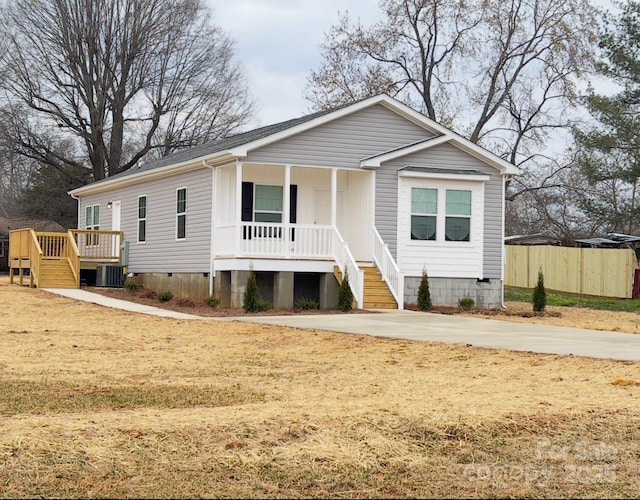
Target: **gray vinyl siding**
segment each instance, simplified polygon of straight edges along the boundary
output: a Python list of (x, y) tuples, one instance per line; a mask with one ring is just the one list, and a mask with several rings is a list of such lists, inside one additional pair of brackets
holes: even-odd
[(433, 136), (430, 132), (381, 105), (375, 105), (283, 140), (250, 152), (245, 161), (250, 162), (287, 163), (291, 164), (327, 167), (360, 168), (360, 160), (378, 154)]
[[(88, 205), (100, 204), (100, 230), (111, 230), (111, 214), (106, 205), (109, 200), (120, 200), (122, 204), (121, 215), (121, 229), (124, 233), (125, 241), (129, 241), (129, 271), (140, 273), (167, 273), (210, 272), (211, 184), (211, 172), (209, 168), (144, 182), (103, 193), (81, 197), (79, 204), (79, 228), (84, 228), (84, 208)], [(176, 189), (184, 186), (187, 190), (186, 240), (176, 240)], [(147, 195), (146, 243), (137, 243), (137, 222), (138, 196)]]
[(491, 176), (489, 181), (485, 182), (484, 207), (484, 221), (483, 274), (484, 278), (500, 279), (502, 267), (502, 177), (497, 170), (471, 155), (449, 144), (444, 144), (382, 164), (376, 171), (376, 226), (383, 239), (387, 243), (392, 254), (397, 258), (397, 242), (398, 170), (406, 166), (452, 169), (475, 170)]

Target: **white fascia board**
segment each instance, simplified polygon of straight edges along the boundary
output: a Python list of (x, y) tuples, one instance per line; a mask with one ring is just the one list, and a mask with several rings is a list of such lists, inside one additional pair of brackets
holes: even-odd
[(397, 149), (372, 157), (363, 160), (359, 163), (361, 168), (378, 168), (382, 163), (436, 146), (450, 141), (451, 137), (444, 135), (430, 139), (427, 139), (416, 144), (409, 145), (409, 146)]
[(419, 178), (440, 179), (462, 181), (473, 181), (484, 182), (490, 180), (490, 175), (484, 174), (458, 174), (442, 172), (444, 173), (428, 172), (406, 171), (398, 171), (398, 177), (415, 178)]
[[(148, 180), (156, 179), (203, 168), (206, 162), (223, 159), (227, 162), (233, 160), (229, 151), (223, 151), (209, 155), (162, 167), (112, 179), (108, 179), (103, 182), (91, 184), (77, 188), (67, 193), (73, 197), (82, 195), (99, 193), (122, 187), (139, 182), (143, 179)], [(206, 166), (212, 166), (207, 164)]]
[(421, 126), (437, 134), (441, 134), (450, 138), (452, 143), (471, 154), (477, 158), (486, 162), (499, 170), (501, 174), (507, 174), (516, 175), (520, 174), (520, 170), (516, 166), (474, 143), (416, 111), (406, 105), (387, 96), (388, 99), (383, 102), (383, 105)]

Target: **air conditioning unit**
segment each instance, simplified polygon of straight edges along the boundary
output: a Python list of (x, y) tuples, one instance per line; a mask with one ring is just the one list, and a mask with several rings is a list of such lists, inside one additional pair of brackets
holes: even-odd
[(96, 286), (101, 287), (106, 287), (121, 288), (124, 286), (125, 278), (125, 266), (120, 266), (105, 265), (97, 267), (96, 280)]

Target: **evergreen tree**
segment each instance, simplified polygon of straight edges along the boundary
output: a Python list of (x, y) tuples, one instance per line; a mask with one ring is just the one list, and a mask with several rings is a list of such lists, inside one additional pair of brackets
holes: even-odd
[(545, 288), (544, 285), (544, 279), (542, 270), (539, 270), (537, 283), (533, 293), (532, 299), (533, 307), (534, 312), (542, 312), (545, 310), (547, 301)]
[(344, 279), (343, 279), (338, 292), (338, 309), (344, 312), (348, 312), (352, 310), (354, 297), (350, 287), (348, 278), (348, 274), (345, 269)]
[(431, 310), (433, 306), (430, 294), (428, 276), (425, 268), (423, 271), (418, 291), (418, 295), (417, 300), (419, 309), (423, 311), (427, 311)]
[(640, 188), (640, 103), (640, 2), (631, 1), (625, 4), (620, 15), (608, 20), (600, 37), (600, 46), (605, 59), (597, 66), (600, 74), (614, 81), (621, 90), (615, 95), (599, 95), (591, 88), (585, 99), (589, 111), (598, 122), (596, 126), (574, 130), (578, 147), (577, 158), (580, 170), (588, 182), (588, 190), (582, 190), (581, 208), (592, 217), (607, 221), (608, 231), (630, 233), (640, 231), (640, 198), (636, 195)]
[(251, 267), (246, 285), (243, 300), (243, 307), (245, 311), (251, 313), (261, 311), (261, 304), (262, 300), (260, 295), (254, 270)]

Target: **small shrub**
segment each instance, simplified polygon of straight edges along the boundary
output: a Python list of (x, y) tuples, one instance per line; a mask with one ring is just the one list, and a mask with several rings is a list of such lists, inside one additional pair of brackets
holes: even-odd
[(255, 274), (254, 269), (250, 269), (249, 274), (247, 281), (243, 298), (243, 309), (247, 312), (251, 313), (260, 311), (260, 301), (262, 301), (259, 291)]
[(191, 308), (195, 307), (195, 303), (191, 300), (187, 298), (180, 298), (175, 301), (175, 305), (182, 307)]
[(204, 299), (205, 304), (213, 308), (218, 308), (220, 304), (220, 298), (216, 296), (210, 295)]
[(542, 312), (545, 310), (547, 302), (546, 293), (544, 285), (544, 279), (543, 274), (540, 268), (538, 275), (538, 280), (533, 292), (532, 298), (533, 310), (535, 312)]
[(295, 303), (295, 308), (303, 310), (312, 310), (319, 309), (319, 305), (318, 301), (309, 298), (301, 297)]
[(257, 310), (254, 312), (259, 312), (266, 311), (272, 309), (273, 305), (268, 301), (261, 298), (259, 298), (257, 305)]
[(164, 291), (166, 292), (162, 292), (157, 295), (157, 299), (161, 302), (167, 302), (172, 300), (173, 296), (172, 292), (168, 291)]
[(475, 305), (475, 301), (471, 298), (469, 297), (465, 297), (458, 300), (458, 306), (459, 308), (464, 310), (468, 310), (472, 309)]
[(141, 288), (141, 285), (131, 278), (127, 278), (124, 283), (124, 288), (128, 291), (133, 293), (137, 291)]
[(431, 310), (433, 306), (430, 294), (428, 276), (425, 268), (423, 271), (418, 291), (417, 300), (418, 305), (419, 309), (423, 311), (427, 311)]
[(352, 310), (354, 297), (349, 284), (348, 274), (345, 269), (344, 279), (343, 279), (338, 292), (338, 308), (343, 312), (348, 312)]
[(157, 299), (157, 294), (154, 290), (148, 289), (149, 290), (144, 290), (141, 295), (144, 298), (149, 299), (153, 299), (153, 300)]

